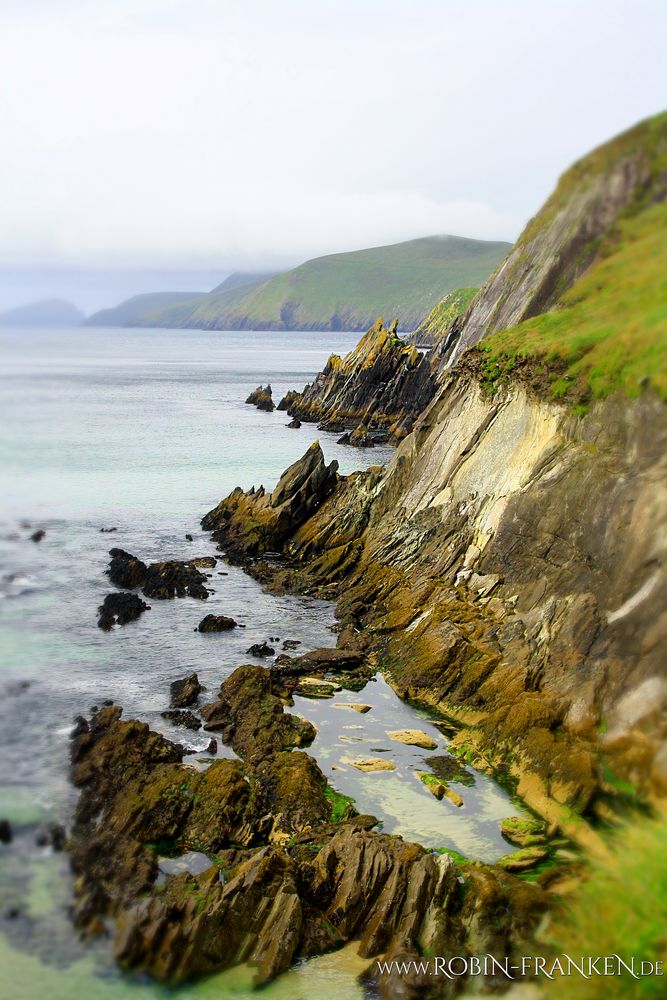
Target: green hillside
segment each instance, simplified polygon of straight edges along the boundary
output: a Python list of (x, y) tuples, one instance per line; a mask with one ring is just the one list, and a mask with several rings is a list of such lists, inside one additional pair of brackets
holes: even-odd
[(221, 293), (232, 289), (261, 283), (281, 272), (275, 271), (269, 272), (235, 272), (227, 276), (221, 283), (211, 290), (211, 294)]
[(206, 293), (186, 292), (156, 292), (136, 295), (124, 301), (115, 307), (101, 310), (93, 314), (85, 320), (85, 325), (94, 326), (111, 326), (124, 327), (140, 325), (140, 319), (145, 313), (175, 305), (181, 302), (192, 303), (201, 297)]
[(447, 292), (466, 286), (480, 286), (511, 248), (509, 243), (482, 241), (452, 236), (433, 236), (402, 243), (317, 258), (258, 284), (207, 295), (199, 300), (153, 311), (144, 317), (143, 322), (150, 325), (220, 329), (278, 329), (366, 330), (378, 315), (398, 318), (402, 330), (413, 330)]
[(418, 346), (431, 347), (435, 345), (447, 330), (455, 318), (465, 311), (479, 289), (475, 287), (467, 287), (448, 292), (435, 306), (410, 337), (411, 342)]

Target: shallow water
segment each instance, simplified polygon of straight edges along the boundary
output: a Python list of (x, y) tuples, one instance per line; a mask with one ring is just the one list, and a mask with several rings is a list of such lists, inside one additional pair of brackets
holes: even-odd
[[(242, 661), (250, 644), (275, 635), (301, 641), (300, 651), (335, 643), (333, 606), (310, 599), (270, 596), (240, 570), (218, 562), (209, 582), (216, 592), (207, 600), (155, 601), (139, 621), (105, 635), (96, 626), (96, 608), (111, 587), (104, 574), (110, 546), (120, 546), (147, 560), (212, 554), (211, 540), (199, 527), (199, 518), (237, 485), (274, 485), (282, 471), (319, 435), (313, 424), (289, 431), (286, 413), (265, 414), (242, 402), (257, 384), (272, 381), (276, 401), (289, 388), (300, 387), (322, 368), (331, 349), (343, 354), (357, 339), (347, 334), (271, 334), (79, 329), (66, 332), (1, 332), (0, 461), (3, 500), (0, 515), (0, 815), (9, 817), (18, 829), (14, 844), (0, 849), (0, 965), (0, 996), (10, 998), (69, 997), (78, 991), (90, 998), (166, 997), (162, 988), (123, 977), (109, 962), (106, 947), (83, 949), (74, 939), (66, 912), (70, 891), (66, 857), (35, 846), (35, 824), (68, 818), (74, 796), (67, 779), (67, 739), (73, 717), (108, 697), (178, 741), (204, 747), (207, 737), (170, 727), (158, 714), (166, 707), (169, 682), (193, 669), (211, 691)], [(359, 809), (380, 816), (386, 829), (434, 846), (449, 846), (484, 860), (505, 851), (497, 831), (497, 819), (517, 811), (507, 795), (487, 777), (477, 774), (474, 788), (459, 788), (465, 803), (462, 810), (435, 800), (414, 775), (430, 752), (387, 741), (386, 730), (404, 727), (432, 729), (425, 715), (401, 703), (380, 678), (358, 694), (340, 693), (333, 702), (298, 699), (296, 708), (319, 727), (313, 752), (337, 788), (356, 797)], [(347, 955), (323, 958), (300, 967), (262, 993), (266, 998), (359, 997), (355, 978), (362, 965)], [(249, 972), (239, 969), (178, 992), (179, 998), (249, 996)], [(343, 472), (388, 460), (392, 449), (354, 450), (336, 444), (336, 435), (319, 434), (327, 460), (338, 459)], [(349, 747), (372, 748), (384, 745), (398, 766), (392, 774), (361, 774), (339, 761)], [(194, 626), (208, 612), (230, 614), (246, 627), (224, 635), (200, 635)], [(363, 701), (373, 706), (365, 716), (334, 707), (338, 701)], [(28, 538), (37, 526), (47, 530), (39, 545)], [(13, 905), (22, 910), (18, 919), (6, 917)]]

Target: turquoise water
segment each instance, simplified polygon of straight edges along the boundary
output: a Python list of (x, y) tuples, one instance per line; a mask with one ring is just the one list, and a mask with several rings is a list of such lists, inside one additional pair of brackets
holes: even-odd
[[(193, 669), (211, 690), (241, 661), (249, 644), (277, 635), (301, 641), (301, 650), (335, 644), (333, 606), (312, 600), (268, 595), (240, 570), (219, 563), (210, 582), (216, 593), (204, 604), (192, 599), (158, 602), (139, 621), (105, 635), (96, 626), (96, 608), (110, 588), (104, 573), (110, 547), (118, 545), (147, 560), (212, 554), (210, 538), (199, 529), (199, 518), (237, 485), (273, 487), (283, 469), (300, 456), (318, 435), (314, 424), (290, 431), (286, 413), (263, 413), (243, 403), (251, 389), (270, 380), (276, 402), (288, 388), (301, 388), (325, 363), (329, 353), (351, 350), (357, 337), (344, 334), (206, 333), (186, 331), (76, 329), (68, 332), (1, 332), (0, 420), (0, 816), (14, 821), (16, 840), (0, 851), (0, 997), (12, 1000), (82, 995), (95, 1000), (166, 997), (162, 988), (122, 977), (110, 961), (106, 944), (85, 948), (76, 941), (66, 914), (71, 891), (66, 856), (35, 846), (39, 824), (68, 820), (74, 796), (67, 779), (67, 739), (73, 718), (107, 697), (177, 740), (204, 747), (206, 737), (171, 728), (158, 714), (166, 707), (169, 682)], [(496, 822), (517, 809), (491, 780), (479, 774), (473, 789), (463, 789), (463, 811), (436, 801), (415, 777), (426, 753), (391, 742), (388, 748), (397, 766), (393, 774), (362, 775), (340, 761), (347, 746), (357, 744), (365, 752), (386, 738), (386, 731), (406, 726), (428, 728), (428, 719), (402, 704), (380, 679), (353, 699), (374, 704), (367, 717), (301, 698), (296, 707), (319, 727), (313, 751), (338, 788), (356, 796), (360, 809), (381, 816), (386, 828), (433, 846), (452, 846), (485, 859), (503, 853)], [(267, 1000), (361, 996), (356, 977), (364, 964), (350, 950), (303, 964), (263, 992)], [(237, 970), (177, 992), (179, 998), (242, 998), (251, 993), (249, 970)], [(320, 434), (327, 460), (338, 459), (343, 472), (388, 460), (392, 449), (354, 450), (336, 444), (336, 435)], [(248, 627), (223, 636), (196, 634), (194, 626), (208, 612), (229, 614)], [(47, 531), (38, 545), (29, 536), (38, 527)]]

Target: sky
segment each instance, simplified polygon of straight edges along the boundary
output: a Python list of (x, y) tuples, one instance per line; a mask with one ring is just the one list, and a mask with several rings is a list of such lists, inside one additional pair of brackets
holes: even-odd
[(241, 0), (0, 0), (0, 306), (37, 284), (80, 272), (127, 274), (141, 285), (141, 274), (174, 275), (174, 284), (205, 287), (211, 274), (289, 266), (312, 256), (443, 232), (486, 239), (514, 239), (571, 162), (620, 130), (667, 106), (667, 4), (658, 0)]

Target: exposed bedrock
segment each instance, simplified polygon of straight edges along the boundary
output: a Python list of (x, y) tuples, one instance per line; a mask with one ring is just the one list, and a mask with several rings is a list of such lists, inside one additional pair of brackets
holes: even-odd
[[(497, 867), (458, 863), (372, 829), (376, 818), (357, 816), (348, 804), (339, 822), (332, 822), (337, 797), (313, 759), (300, 750), (264, 752), (254, 761), (219, 759), (202, 772), (181, 763), (182, 750), (137, 721), (122, 722), (120, 709), (114, 706), (78, 723), (72, 741), (72, 774), (80, 795), (69, 845), (75, 877), (75, 920), (88, 935), (113, 926), (115, 955), (122, 965), (143, 970), (167, 983), (179, 983), (245, 961), (257, 966), (257, 984), (264, 983), (289, 967), (296, 958), (313, 956), (356, 939), (362, 957), (418, 958), (421, 954), (516, 954), (541, 918), (549, 898), (538, 885), (520, 881)], [(238, 669), (220, 691), (232, 719), (231, 741), (240, 749), (268, 746), (262, 730), (271, 731), (283, 707), (265, 701), (266, 689), (257, 690), (257, 677), (265, 667)], [(388, 999), (441, 996), (433, 983), (425, 985), (409, 977), (394, 976), (381, 987)], [(207, 855), (211, 866), (197, 874), (173, 874), (174, 865), (161, 867), (160, 857), (187, 859), (189, 851)], [(245, 738), (238, 737), (246, 722), (240, 715), (251, 715)]]
[(185, 561), (170, 560), (147, 565), (135, 556), (119, 548), (115, 548), (109, 551), (111, 558), (107, 572), (111, 581), (119, 587), (141, 589), (145, 596), (155, 599), (165, 599), (188, 596), (204, 600), (208, 598), (209, 592), (205, 585), (208, 577), (200, 569), (215, 566), (215, 557), (206, 557)]
[(285, 471), (273, 492), (267, 494), (263, 487), (245, 492), (239, 487), (201, 520), (202, 528), (212, 531), (219, 548), (225, 551), (229, 558), (240, 561), (277, 550), (288, 537), (314, 513), (334, 489), (338, 479), (336, 460), (326, 466), (319, 442), (314, 442), (302, 457)]
[[(414, 420), (432, 398), (436, 385), (427, 360), (414, 346), (407, 344), (397, 336), (397, 321), (386, 327), (379, 318), (362, 338), (356, 348), (343, 358), (331, 354), (325, 368), (301, 394), (291, 390), (278, 406), (296, 419), (319, 423), (322, 429), (339, 433), (347, 429), (364, 428), (366, 446), (372, 442), (374, 432), (386, 431), (394, 442), (402, 439), (411, 430)], [(357, 438), (349, 442), (361, 444), (362, 431), (358, 431)]]
[[(283, 563), (255, 563), (249, 569), (269, 586), (339, 597), (338, 613), (351, 631), (364, 633), (400, 695), (428, 702), (467, 725), (453, 739), (480, 766), (501, 768), (517, 781), (519, 794), (549, 821), (561, 826), (572, 838), (595, 846), (596, 838), (578, 814), (606, 817), (624, 779), (644, 794), (667, 788), (667, 696), (666, 659), (667, 425), (663, 404), (649, 395), (634, 401), (610, 400), (593, 405), (588, 415), (580, 419), (558, 404), (541, 400), (517, 382), (489, 397), (478, 381), (478, 358), (468, 354), (466, 363), (452, 372), (386, 472), (374, 469), (342, 479), (333, 495), (283, 543)], [(232, 538), (244, 532), (243, 515), (233, 515), (225, 529)]]

